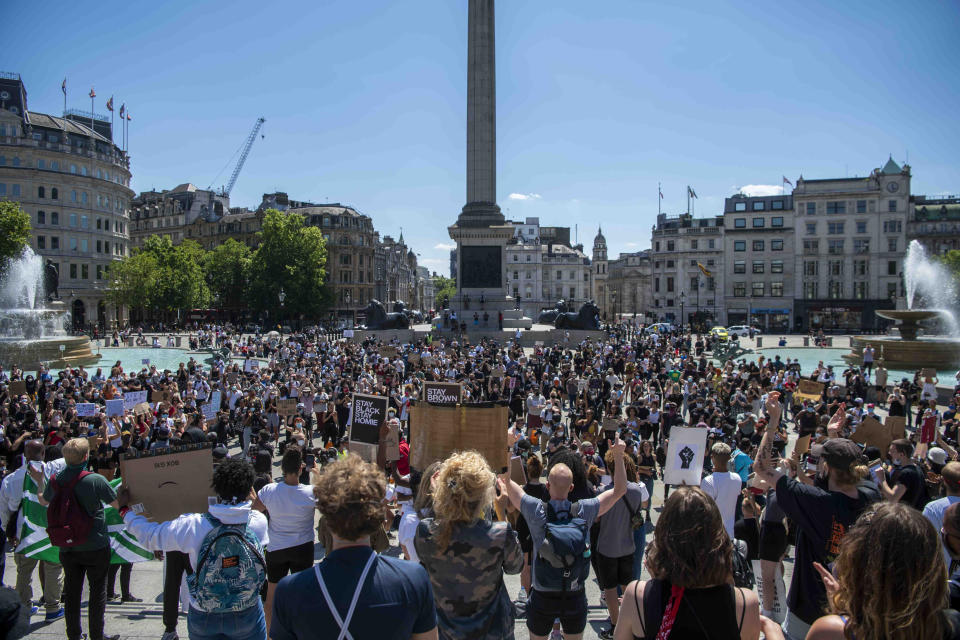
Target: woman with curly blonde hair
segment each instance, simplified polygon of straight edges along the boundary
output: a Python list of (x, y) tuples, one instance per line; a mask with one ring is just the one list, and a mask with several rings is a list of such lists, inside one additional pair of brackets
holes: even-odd
[(513, 639), (514, 616), (513, 606), (503, 581), (503, 573), (515, 574), (521, 571), (523, 564), (522, 552), (516, 533), (507, 522), (491, 522), (490, 514), (495, 496), (495, 477), (483, 456), (475, 451), (456, 452), (443, 462), (433, 488), (434, 517), (421, 520), (414, 543), (419, 560), (427, 570), (433, 585), (440, 637), (460, 640)]
[(934, 640), (960, 638), (960, 614), (948, 607), (947, 574), (938, 533), (930, 522), (919, 511), (901, 503), (883, 502), (864, 512), (844, 537), (834, 568), (836, 579), (818, 563), (814, 565), (827, 585), (830, 614), (814, 621), (806, 640)]

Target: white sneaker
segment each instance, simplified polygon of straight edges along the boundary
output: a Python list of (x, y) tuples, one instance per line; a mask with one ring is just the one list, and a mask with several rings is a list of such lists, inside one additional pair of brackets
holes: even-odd
[(179, 640), (179, 637), (176, 631), (165, 632), (160, 640)]

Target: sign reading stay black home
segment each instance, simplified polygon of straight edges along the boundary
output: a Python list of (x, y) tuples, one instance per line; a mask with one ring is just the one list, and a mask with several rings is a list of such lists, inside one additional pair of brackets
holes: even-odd
[(379, 443), (379, 434), (380, 426), (385, 422), (388, 403), (388, 399), (382, 396), (358, 394), (353, 394), (352, 409), (352, 422), (350, 440), (376, 445)]
[(428, 382), (424, 384), (424, 398), (427, 403), (435, 405), (452, 406), (461, 403), (462, 389), (460, 383), (448, 383)]

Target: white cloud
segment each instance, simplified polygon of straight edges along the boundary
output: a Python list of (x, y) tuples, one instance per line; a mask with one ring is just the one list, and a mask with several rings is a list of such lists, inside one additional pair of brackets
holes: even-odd
[(766, 185), (758, 184), (756, 185), (745, 185), (739, 188), (739, 192), (743, 193), (747, 196), (769, 196), (780, 195), (783, 193), (781, 185)]
[(522, 201), (536, 199), (541, 199), (542, 195), (535, 193), (512, 193), (507, 197), (512, 200), (518, 200)]
[(634, 242), (629, 242), (625, 243), (625, 246), (630, 247), (634, 247), (638, 246), (638, 243)]
[(440, 250), (449, 251), (455, 249), (457, 245), (450, 243), (437, 243), (434, 247), (435, 250)]

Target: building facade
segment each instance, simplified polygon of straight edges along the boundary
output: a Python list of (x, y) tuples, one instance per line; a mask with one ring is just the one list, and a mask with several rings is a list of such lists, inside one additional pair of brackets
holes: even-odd
[(652, 232), (650, 256), (651, 266), (651, 290), (652, 308), (648, 308), (648, 315), (658, 320), (679, 324), (715, 324), (721, 322), (723, 300), (722, 296), (725, 278), (724, 269), (724, 216), (696, 218), (689, 214), (674, 216), (659, 214)]
[[(133, 248), (141, 247), (146, 239), (153, 235), (167, 236), (175, 245), (186, 239), (194, 239), (207, 249), (214, 248), (230, 236), (223, 221), (230, 213), (229, 196), (212, 190), (201, 189), (190, 183), (184, 183), (170, 190), (141, 192), (131, 203), (130, 243)], [(254, 234), (258, 229), (248, 232), (248, 236)], [(249, 244), (249, 239), (243, 240), (236, 238)]]
[(608, 269), (608, 260), (606, 239), (602, 232), (602, 228), (598, 226), (598, 232), (594, 239), (592, 251), (592, 262), (590, 274), (591, 282), (591, 297), (599, 309), (601, 319), (606, 320), (613, 318), (613, 312), (611, 301), (607, 287)]
[(797, 242), (795, 262), (795, 292), (793, 329), (800, 332), (823, 329), (841, 331), (882, 328), (890, 323), (874, 315), (876, 310), (895, 308), (897, 299), (902, 294), (901, 277), (907, 242), (906, 237), (907, 220), (910, 204), (911, 173), (908, 165), (901, 167), (891, 159), (881, 168), (874, 169), (867, 177), (808, 180), (799, 177), (793, 193)]
[(128, 154), (113, 142), (112, 129), (109, 117), (87, 112), (67, 111), (61, 118), (28, 110), (26, 89), (19, 74), (0, 72), (0, 198), (15, 201), (30, 215), (32, 227), (31, 244), (34, 251), (57, 266), (59, 271), (59, 295), (71, 311), (74, 328), (79, 329), (96, 325), (104, 331), (126, 323), (127, 311), (107, 301), (107, 270), (112, 262), (129, 254), (130, 202), (134, 195), (130, 187), (130, 163)]
[(915, 196), (911, 199), (906, 228), (906, 241), (908, 245), (913, 239), (921, 243), (930, 255), (942, 255), (952, 250), (960, 250), (960, 197), (954, 196), (935, 197)]
[(639, 323), (651, 323), (656, 321), (655, 315), (651, 312), (653, 301), (651, 284), (652, 264), (649, 250), (621, 254), (617, 258), (608, 262), (607, 286), (615, 306), (617, 318), (635, 320)]

